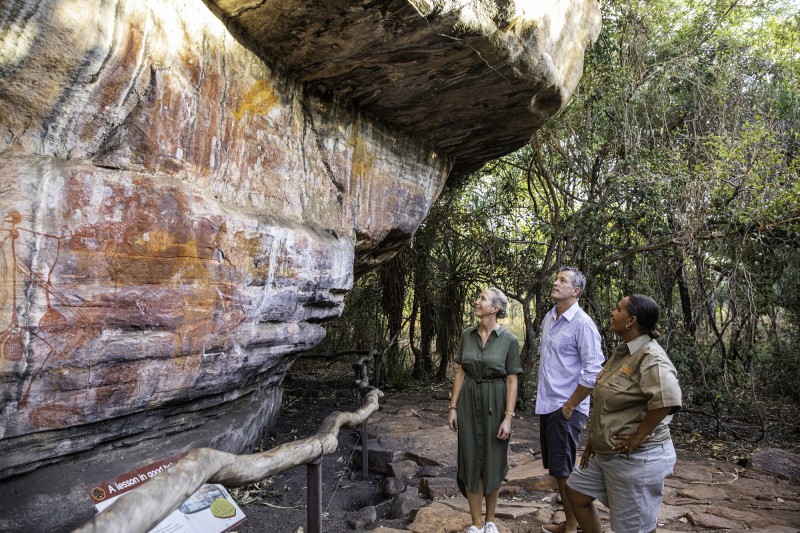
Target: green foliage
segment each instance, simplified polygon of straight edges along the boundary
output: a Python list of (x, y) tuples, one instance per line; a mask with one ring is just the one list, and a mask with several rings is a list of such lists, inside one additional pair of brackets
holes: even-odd
[(390, 387), (400, 390), (406, 389), (414, 383), (413, 375), (413, 365), (407, 349), (403, 348), (395, 351), (392, 356), (386, 359), (385, 369), (385, 381)]
[[(489, 164), (464, 187), (460, 203), (458, 234), (489, 260), (475, 267), (530, 310), (525, 327), (537, 335), (552, 272), (566, 262), (583, 269), (590, 281), (581, 303), (599, 322), (608, 348), (616, 341), (606, 327), (608, 311), (624, 293), (641, 292), (653, 295), (662, 304), (666, 334), (663, 341), (678, 361), (689, 398), (698, 406), (721, 412), (724, 402), (733, 406), (754, 383), (761, 389), (784, 393), (798, 389), (797, 375), (785, 370), (777, 374), (791, 383), (763, 379), (763, 371), (777, 372), (776, 360), (798, 352), (798, 293), (795, 273), (800, 245), (800, 181), (798, 177), (800, 22), (788, 3), (736, 2), (692, 2), (659, 0), (652, 2), (615, 1), (604, 5), (604, 31), (589, 55), (583, 80), (568, 106), (534, 136), (529, 146)], [(526, 339), (526, 349), (535, 348), (536, 336)]]
[(344, 311), (341, 317), (326, 324), (326, 336), (323, 342), (314, 348), (313, 353), (324, 354), (333, 354), (353, 350), (361, 350), (384, 349), (388, 343), (388, 330), (385, 318), (381, 312), (382, 290), (380, 277), (378, 271), (371, 271), (357, 280), (353, 288), (345, 297)]

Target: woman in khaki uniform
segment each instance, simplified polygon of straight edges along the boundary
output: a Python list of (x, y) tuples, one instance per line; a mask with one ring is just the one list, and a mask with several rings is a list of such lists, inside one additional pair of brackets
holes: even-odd
[[(507, 454), (517, 396), (518, 376), (522, 371), (518, 338), (496, 320), (506, 316), (508, 299), (496, 288), (485, 289), (474, 303), (474, 313), (479, 323), (462, 331), (455, 359), (458, 366), (454, 380), (449, 413), (449, 427), (458, 433), (458, 486), (468, 500), (473, 524), (467, 528), (466, 533), (497, 533), (494, 517), (500, 486), (508, 471)], [(482, 521), (481, 510), (484, 497), (486, 501), (485, 525), (481, 526)]]
[(657, 327), (659, 308), (652, 298), (638, 293), (623, 298), (612, 313), (611, 330), (624, 341), (615, 350), (597, 377), (593, 394), (589, 439), (580, 463), (567, 480), (567, 495), (573, 511), (584, 533), (601, 533), (601, 522), (593, 501), (597, 498), (610, 509), (611, 529), (616, 533), (635, 533), (654, 532), (663, 495), (664, 479), (671, 474), (676, 461), (676, 454), (671, 440), (669, 426), (673, 414), (681, 408), (681, 395), (675, 367), (655, 339), (660, 336)]

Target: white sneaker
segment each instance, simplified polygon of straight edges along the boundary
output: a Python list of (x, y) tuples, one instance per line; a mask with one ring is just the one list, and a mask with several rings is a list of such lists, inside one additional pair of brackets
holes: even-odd
[(486, 522), (484, 525), (484, 533), (499, 533), (499, 532), (496, 526), (493, 522)]
[(466, 529), (465, 533), (484, 533), (484, 528), (480, 528), (480, 529), (473, 525), (471, 525)]

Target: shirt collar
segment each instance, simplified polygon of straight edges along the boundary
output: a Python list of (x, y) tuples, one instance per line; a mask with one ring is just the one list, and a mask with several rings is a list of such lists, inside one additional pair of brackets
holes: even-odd
[[(500, 336), (506, 329), (505, 325), (499, 324), (498, 324), (496, 328), (490, 332), (490, 336), (493, 332), (494, 333), (498, 336)], [(473, 332), (477, 333), (478, 329), (478, 324), (475, 324), (470, 327), (471, 332)]]
[[(580, 311), (580, 307), (577, 301), (561, 315), (568, 321), (571, 321), (574, 316)], [(554, 315), (557, 315), (557, 311), (554, 306)]]
[(629, 342), (627, 344), (630, 353), (633, 354), (638, 350), (651, 339), (649, 335), (644, 334)]

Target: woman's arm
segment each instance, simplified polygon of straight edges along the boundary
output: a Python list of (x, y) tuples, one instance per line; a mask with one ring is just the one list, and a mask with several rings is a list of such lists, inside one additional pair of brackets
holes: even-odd
[(518, 374), (511, 374), (506, 377), (505, 415), (497, 434), (497, 438), (503, 440), (509, 439), (512, 431), (511, 426), (511, 421), (514, 415), (518, 390)]
[(457, 412), (456, 408), (465, 377), (465, 373), (462, 366), (458, 365), (455, 375), (450, 401), (448, 419), (449, 428), (453, 431), (457, 431), (458, 427), (457, 420)]
[(586, 468), (589, 462), (590, 458), (594, 456), (594, 452), (593, 447), (589, 439), (580, 460), (580, 468)]

